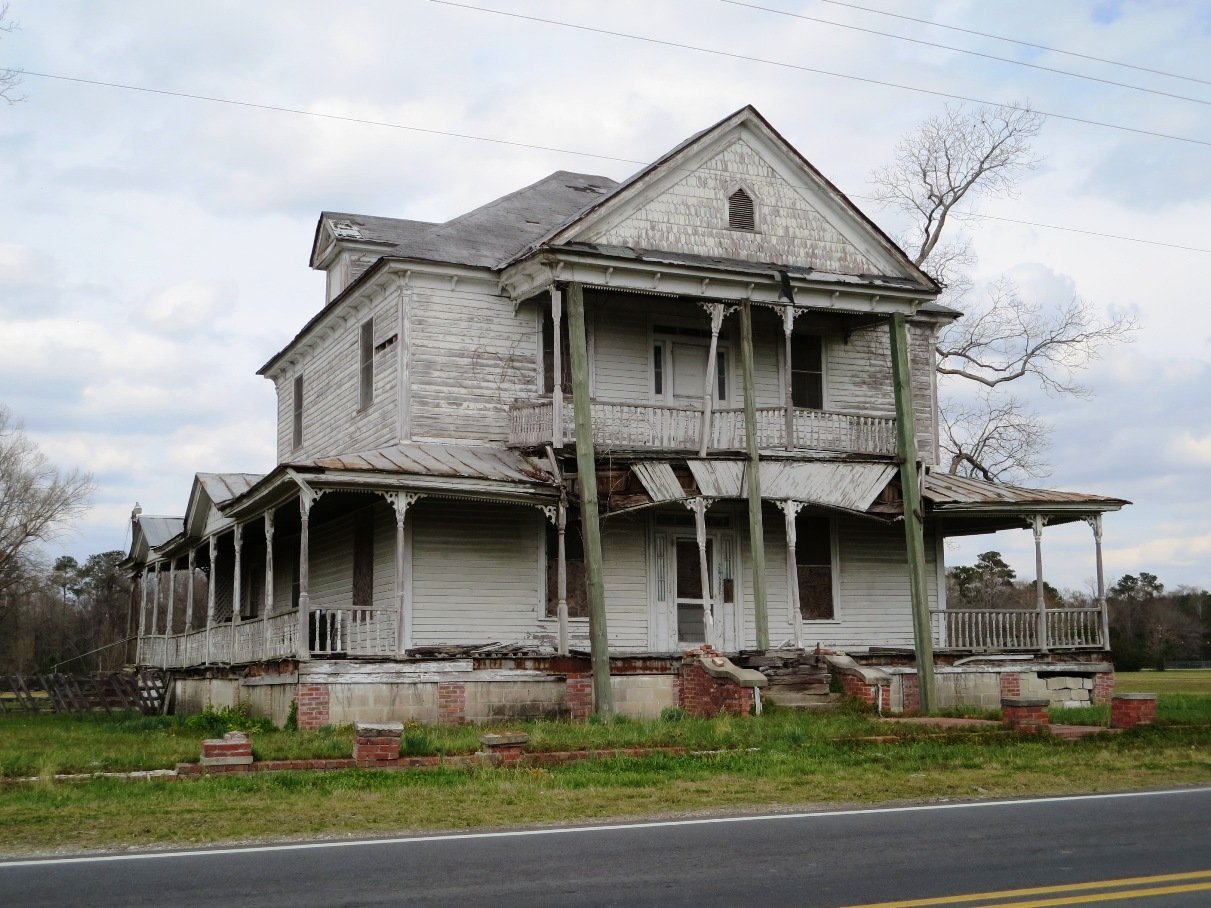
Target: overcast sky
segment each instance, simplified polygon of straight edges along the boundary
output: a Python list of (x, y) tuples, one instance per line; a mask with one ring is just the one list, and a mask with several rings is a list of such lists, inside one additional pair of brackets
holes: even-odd
[[(603, 3), (483, 0), (483, 6), (583, 26), (575, 28), (419, 0), (324, 2), (172, 2), (168, 0), (10, 0), (10, 16), (21, 28), (0, 40), (0, 66), (25, 69), (20, 104), (0, 107), (0, 397), (52, 460), (93, 472), (98, 487), (89, 516), (50, 550), (78, 556), (127, 545), (128, 514), (137, 499), (149, 514), (180, 514), (195, 471), (266, 471), (274, 465), (274, 388), (254, 373), (323, 303), (323, 276), (306, 268), (316, 218), (322, 209), (442, 221), (562, 168), (622, 178), (698, 130), (751, 102), (830, 179), (893, 234), (901, 225), (868, 201), (870, 170), (890, 160), (898, 136), (943, 107), (943, 92), (993, 102), (1027, 101), (1043, 112), (1146, 131), (1137, 132), (1049, 117), (1036, 146), (1045, 161), (1012, 198), (982, 202), (980, 215), (1153, 241), (1149, 244), (991, 219), (970, 220), (980, 282), (1010, 273), (1035, 297), (1060, 305), (1078, 294), (1106, 314), (1134, 313), (1143, 327), (1134, 343), (1113, 350), (1087, 372), (1093, 400), (1053, 399), (1024, 388), (1055, 427), (1051, 475), (1033, 484), (1124, 497), (1136, 504), (1106, 519), (1106, 574), (1154, 572), (1168, 585), (1211, 586), (1211, 99), (1211, 4), (1199, 2), (1063, 2), (1051, 0), (857, 0), (897, 18), (822, 0), (758, 0), (767, 7), (1093, 77), (1085, 79), (714, 0)], [(1086, 589), (1093, 575), (1092, 533), (1084, 524), (1045, 532), (1045, 576), (1057, 586)], [(964, 541), (947, 552), (952, 564), (997, 547), (1026, 579), (1034, 576), (1032, 536), (1025, 530)], [(379, 122), (371, 125), (47, 77), (68, 77)], [(983, 37), (953, 28), (1005, 36), (1053, 50)]]

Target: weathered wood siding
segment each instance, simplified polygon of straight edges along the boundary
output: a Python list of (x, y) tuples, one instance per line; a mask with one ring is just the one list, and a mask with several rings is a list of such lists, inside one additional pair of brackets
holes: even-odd
[[(335, 319), (316, 327), (314, 349), (300, 354), (300, 363), (276, 376), (278, 407), (278, 456), (280, 462), (300, 462), (325, 456), (371, 450), (391, 444), (398, 438), (398, 411), (397, 382), (402, 345), (399, 335), (399, 291), (393, 290), (387, 293), (375, 292), (373, 304), (350, 313), (339, 328)], [(374, 342), (376, 347), (395, 337), (394, 342), (374, 354), (374, 392), (372, 404), (360, 409), (360, 326), (371, 317), (374, 321)], [(304, 380), (302, 445), (296, 450), (292, 447), (294, 378), (301, 374)]]
[[(806, 264), (823, 271), (854, 274), (876, 272), (880, 269), (811, 205), (808, 195), (781, 175), (749, 141), (741, 138), (688, 174), (620, 222), (578, 238), (594, 242), (763, 262), (792, 262)], [(744, 188), (754, 200), (756, 231), (729, 229), (728, 196), (738, 188)]]
[[(364, 508), (334, 519), (326, 520), (311, 528), (309, 542), (311, 555), (309, 592), (313, 608), (352, 606), (354, 521), (364, 512)], [(373, 589), (373, 604), (377, 607), (394, 606), (395, 548), (395, 523), (391, 506), (378, 496), (368, 497), (366, 507), (371, 509), (373, 524), (374, 562)], [(289, 601), (290, 591), (290, 575), (284, 581), (285, 591), (278, 589), (278, 580), (275, 576), (275, 602)], [(285, 567), (292, 572), (292, 559)], [(279, 571), (275, 561), (275, 575)]]
[[(834, 600), (835, 618), (828, 621), (803, 621), (801, 638), (805, 648), (817, 645), (857, 648), (873, 646), (913, 646), (913, 635), (910, 593), (903, 529), (898, 525), (884, 527), (869, 522), (836, 518), (838, 578), (833, 587), (839, 594)], [(780, 511), (765, 508), (763, 526), (766, 541), (767, 601), (771, 645), (793, 639), (794, 629), (788, 618), (786, 564), (787, 553), (784, 519)], [(741, 546), (744, 559), (744, 622), (745, 646), (755, 646), (756, 638), (752, 599), (752, 567), (746, 520), (741, 523)], [(939, 607), (935, 561), (936, 546), (931, 536), (926, 538), (927, 581), (930, 607)]]
[(453, 289), (422, 285), (410, 293), (409, 398), (411, 436), (416, 439), (502, 442), (508, 440), (508, 410), (513, 401), (535, 397), (538, 353), (538, 329), (535, 303), (523, 304), (515, 313), (513, 302), (495, 293), (494, 283), (462, 281)]
[(412, 524), (411, 593), (413, 608), (413, 643), (417, 646), (451, 643), (521, 642), (532, 638), (539, 629), (539, 616), (545, 588), (541, 587), (540, 565), (545, 517), (536, 508), (422, 499), (407, 515)]

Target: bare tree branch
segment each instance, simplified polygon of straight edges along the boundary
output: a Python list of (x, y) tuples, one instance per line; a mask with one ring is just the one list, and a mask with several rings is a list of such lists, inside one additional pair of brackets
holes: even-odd
[(996, 397), (993, 392), (1020, 380), (1035, 381), (1048, 393), (1086, 396), (1090, 391), (1078, 382), (1077, 374), (1112, 344), (1129, 340), (1138, 326), (1130, 316), (1105, 319), (1079, 297), (1056, 309), (1023, 298), (1016, 285), (1006, 277), (993, 283), (984, 302), (966, 305), (972, 282), (968, 273), (975, 259), (966, 237), (953, 237), (953, 224), (969, 210), (965, 204), (980, 196), (1013, 196), (1019, 176), (1037, 166), (1039, 160), (1031, 146), (1043, 119), (1028, 108), (950, 106), (901, 139), (893, 165), (873, 173), (876, 199), (907, 214), (912, 224), (903, 242), (915, 264), (929, 271), (947, 290), (947, 299), (967, 314), (941, 329), (936, 346), (938, 373), (977, 384), (984, 393), (973, 399), (943, 401), (939, 415), (941, 442), (949, 457), (948, 471), (991, 481), (1046, 474), (1043, 456), (1048, 447), (1049, 427), (1017, 397)]
[(0, 596), (12, 585), (20, 583), (25, 575), (25, 566), (36, 544), (54, 538), (65, 525), (84, 511), (93, 489), (92, 476), (78, 471), (63, 473), (51, 464), (4, 408), (0, 406)]
[(1105, 346), (1130, 340), (1138, 325), (1129, 315), (1103, 321), (1081, 298), (1074, 298), (1064, 307), (1053, 310), (1023, 299), (1013, 281), (1003, 277), (989, 288), (987, 302), (969, 308), (964, 318), (950, 324), (942, 331), (936, 346), (940, 374), (962, 377), (990, 388), (1031, 376), (1049, 393), (1088, 396), (1089, 390), (1077, 382), (1075, 374), (1100, 356)]
[[(17, 95), (15, 91), (20, 82), (20, 71), (0, 67), (0, 99), (11, 104), (24, 100), (22, 96)], [(16, 30), (19, 26), (8, 18), (9, 3), (3, 1), (0, 5), (0, 35)]]
[(949, 473), (992, 481), (1017, 481), (1027, 477), (1042, 477), (1049, 473), (1044, 457), (1049, 446), (1047, 425), (1019, 399), (987, 391), (970, 400), (944, 399), (940, 408), (940, 435)]
[(948, 105), (943, 113), (924, 122), (897, 145), (895, 163), (872, 174), (876, 199), (885, 205), (895, 207), (908, 214), (913, 220), (912, 234), (905, 239), (914, 263), (921, 267), (929, 262), (955, 209), (968, 195), (1013, 196), (1018, 175), (1037, 166), (1038, 160), (1030, 145), (1042, 126), (1042, 117), (1025, 106), (968, 108), (961, 105)]

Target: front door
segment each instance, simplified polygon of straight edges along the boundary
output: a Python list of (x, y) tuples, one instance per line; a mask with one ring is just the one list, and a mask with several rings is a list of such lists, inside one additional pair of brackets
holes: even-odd
[[(679, 648), (690, 648), (706, 641), (699, 548), (695, 537), (678, 536), (675, 540), (675, 611), (677, 644)], [(706, 540), (708, 573), (713, 585), (715, 557), (715, 536), (711, 533)], [(717, 625), (719, 612), (713, 608), (712, 612)]]

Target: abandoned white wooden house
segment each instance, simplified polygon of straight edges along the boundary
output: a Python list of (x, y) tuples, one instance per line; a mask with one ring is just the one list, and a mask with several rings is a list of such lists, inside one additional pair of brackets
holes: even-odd
[(591, 647), (586, 563), (599, 550), (605, 615), (594, 623), (617, 711), (648, 716), (676, 703), (681, 653), (706, 642), (743, 665), (809, 665), (826, 650), (834, 668), (874, 689), (887, 709), (916, 707), (916, 654), (932, 644), (940, 703), (987, 699), (1019, 684), (1079, 693), (1109, 671), (1105, 607), (999, 611), (945, 608), (944, 538), (1028, 526), (1087, 520), (1100, 573), (1101, 516), (1126, 504), (1119, 499), (991, 484), (939, 473), (934, 338), (958, 313), (935, 303), (940, 287), (750, 107), (698, 133), (625, 182), (562, 171), (442, 224), (324, 212), (317, 226), (310, 264), (328, 274), (325, 303), (260, 371), (277, 388), (277, 465), (265, 475), (198, 473), (182, 519), (136, 515), (129, 564), (136, 575), (137, 663), (172, 670), (178, 709), (242, 699), (281, 721), (296, 702), (301, 725), (369, 719), (478, 719), (532, 713), (577, 714)]

